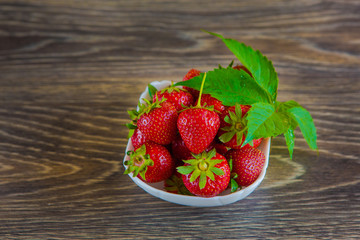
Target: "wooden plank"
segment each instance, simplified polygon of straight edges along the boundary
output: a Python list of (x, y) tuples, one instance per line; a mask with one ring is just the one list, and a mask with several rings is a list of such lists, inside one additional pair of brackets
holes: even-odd
[[(337, 0), (317, 1), (302, 0), (298, 1), (265, 0), (249, 1), (98, 1), (0, 1), (0, 235), (2, 239), (255, 239), (360, 239), (360, 178), (360, 134), (360, 82), (360, 30), (360, 1), (341, 1)], [(172, 204), (151, 196), (140, 189), (123, 172), (122, 161), (127, 141), (127, 131), (124, 125), (128, 120), (127, 110), (134, 108), (140, 94), (149, 82), (164, 79), (179, 81), (191, 67), (207, 72), (220, 64), (225, 66), (235, 58), (219, 40), (199, 30), (206, 29), (246, 43), (258, 49), (271, 59), (279, 75), (279, 101), (294, 99), (305, 106), (312, 114), (318, 133), (319, 152), (311, 152), (298, 131), (293, 161), (289, 161), (284, 139), (280, 137), (273, 139), (269, 168), (265, 180), (257, 190), (246, 199), (230, 205), (214, 208), (194, 208)]]

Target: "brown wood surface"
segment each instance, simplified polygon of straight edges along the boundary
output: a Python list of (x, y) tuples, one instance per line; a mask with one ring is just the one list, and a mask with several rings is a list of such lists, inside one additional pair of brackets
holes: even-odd
[[(360, 2), (356, 0), (296, 1), (277, 0), (227, 1), (137, 1), (114, 0), (106, 1), (72, 1), (68, 0), (20, 1), (0, 1), (0, 239), (258, 239), (360, 239), (360, 82)], [(122, 125), (128, 121), (127, 110), (134, 108), (139, 95), (150, 81), (167, 79), (177, 81), (192, 67), (206, 72), (220, 65), (226, 66), (234, 58), (221, 41), (199, 30), (206, 29), (246, 43), (261, 51), (272, 60), (279, 76), (279, 101), (295, 99), (310, 111), (317, 127), (319, 152), (310, 151), (298, 130), (293, 162), (289, 160), (283, 137), (275, 138), (272, 143), (269, 169), (261, 186), (246, 199), (227, 206), (212, 208), (198, 208), (176, 205), (153, 197), (135, 185), (123, 172), (122, 161), (127, 141), (127, 129)]]

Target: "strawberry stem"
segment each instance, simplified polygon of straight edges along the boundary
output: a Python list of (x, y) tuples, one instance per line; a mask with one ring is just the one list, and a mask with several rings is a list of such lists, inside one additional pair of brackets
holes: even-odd
[(205, 71), (202, 81), (200, 91), (196, 107), (201, 107), (201, 98), (202, 94), (205, 81), (206, 77), (206, 73)]
[(198, 166), (201, 171), (206, 171), (208, 169), (208, 165), (205, 161), (201, 161), (203, 162), (200, 162)]

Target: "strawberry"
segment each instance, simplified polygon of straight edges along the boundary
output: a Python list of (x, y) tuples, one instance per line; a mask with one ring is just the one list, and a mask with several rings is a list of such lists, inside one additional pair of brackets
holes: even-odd
[[(173, 158), (181, 161), (184, 160), (186, 160), (192, 158), (192, 152), (186, 147), (185, 143), (179, 134), (176, 139), (172, 142), (171, 146), (171, 150)], [(204, 150), (207, 152), (208, 152), (213, 149), (218, 149), (224, 153), (226, 152), (227, 150), (224, 152), (224, 147), (226, 146), (221, 143), (217, 143), (213, 142)]]
[(193, 156), (193, 159), (183, 161), (185, 162), (184, 166), (181, 166), (176, 169), (182, 174), (182, 179), (185, 186), (191, 193), (198, 196), (207, 197), (211, 197), (215, 196), (224, 191), (227, 187), (229, 183), (230, 179), (230, 169), (227, 161), (225, 157), (219, 154), (214, 149), (209, 152), (204, 151), (203, 153)]
[(143, 133), (137, 128), (134, 131), (134, 132), (131, 137), (131, 141), (135, 150), (142, 146), (144, 143), (148, 141)]
[[(236, 114), (235, 109), (236, 106), (231, 106), (224, 110), (220, 116), (221, 126), (222, 127), (227, 126), (228, 124), (228, 123), (224, 121), (224, 118), (231, 113), (228, 112), (230, 111)], [(252, 105), (239, 105), (237, 104), (238, 107), (240, 107), (241, 113), (241, 115), (239, 110), (239, 114), (242, 119), (243, 118), (245, 117), (246, 113), (250, 110), (251, 106)]]
[(168, 150), (164, 146), (151, 142), (147, 142), (135, 151), (129, 153), (130, 157), (130, 160), (124, 162), (127, 167), (124, 173), (125, 174), (133, 173), (134, 178), (138, 176), (141, 180), (150, 183), (163, 181), (168, 178), (172, 175), (175, 169), (175, 164)]
[[(252, 142), (249, 143), (244, 146), (245, 147), (252, 147), (256, 148), (259, 147), (259, 146), (261, 143), (263, 139), (264, 138), (260, 138), (258, 139), (253, 139)], [(243, 140), (244, 142), (244, 139)]]
[(247, 148), (235, 149), (229, 150), (226, 155), (227, 159), (232, 162), (232, 175), (235, 175), (235, 179), (237, 183), (241, 186), (248, 186), (256, 180), (260, 174), (263, 168), (265, 161), (265, 156), (263, 152), (253, 147), (245, 147)]
[(195, 69), (190, 69), (187, 74), (183, 77), (183, 81), (185, 81), (189, 80), (194, 77), (200, 75), (201, 72), (199, 70)]
[(210, 144), (214, 139), (220, 126), (220, 122), (219, 117), (217, 113), (204, 108), (189, 108), (179, 114), (177, 123), (178, 129), (183, 140), (188, 149), (193, 153), (198, 154), (204, 151)]
[(225, 106), (222, 103), (222, 102), (213, 97), (209, 94), (203, 94), (201, 98), (201, 106), (206, 106), (208, 107), (213, 106), (214, 108), (214, 110), (218, 111), (220, 113), (224, 111), (225, 110)]
[(216, 150), (216, 152), (217, 152), (222, 155), (225, 155), (228, 150), (228, 149), (225, 144), (224, 144), (220, 142), (214, 142), (213, 145)]
[(206, 72), (203, 78), (198, 100), (196, 106), (183, 110), (179, 115), (177, 122), (177, 126), (182, 139), (183, 139), (186, 146), (192, 153), (198, 154), (204, 151), (211, 143), (214, 139), (220, 126), (220, 120), (218, 114), (214, 111), (207, 108), (201, 106), (201, 100), (202, 92), (204, 84), (206, 77)]
[(252, 77), (254, 76), (251, 74), (251, 73), (245, 66), (241, 65), (237, 65), (233, 67), (233, 69), (242, 70), (243, 70), (247, 73)]
[[(199, 70), (195, 69), (191, 69), (183, 78), (183, 81), (185, 81), (189, 80), (194, 77), (199, 76), (201, 72)], [(199, 93), (199, 91), (189, 87), (184, 86), (184, 89), (191, 93), (193, 96), (195, 100), (198, 97)]]
[[(228, 150), (228, 148), (221, 142), (216, 138), (214, 140), (205, 150), (207, 152), (212, 151), (210, 150), (215, 149), (217, 153), (218, 153), (224, 156), (225, 154)], [(191, 155), (192, 157), (192, 154)]]
[[(245, 116), (248, 111), (251, 107), (247, 105), (238, 105), (230, 107), (224, 111), (221, 115), (220, 120), (220, 129), (218, 133), (219, 138), (227, 147), (235, 149), (240, 149), (246, 137), (246, 126), (247, 122)], [(247, 147), (249, 146), (258, 147), (263, 139), (256, 139), (251, 142), (245, 145)]]
[(178, 136), (177, 134), (177, 138), (172, 142), (171, 147), (173, 157), (178, 160), (184, 160), (188, 159), (192, 157), (191, 151), (186, 147), (185, 143), (179, 134)]
[(190, 93), (184, 89), (178, 88), (172, 85), (168, 87), (156, 92), (154, 96), (153, 97), (153, 103), (157, 100), (161, 100), (164, 98), (166, 99), (165, 102), (169, 102), (173, 104), (175, 107), (177, 111), (181, 110), (186, 106), (188, 107), (192, 105), (194, 100), (192, 94)]
[(177, 129), (177, 121), (178, 115), (176, 109), (173, 104), (164, 101), (165, 99), (160, 101), (156, 101), (152, 104), (147, 100), (148, 107), (143, 103), (140, 107), (140, 112), (137, 116), (137, 125), (141, 132), (145, 135), (146, 139), (147, 139), (159, 144), (164, 145), (170, 144), (176, 137)]

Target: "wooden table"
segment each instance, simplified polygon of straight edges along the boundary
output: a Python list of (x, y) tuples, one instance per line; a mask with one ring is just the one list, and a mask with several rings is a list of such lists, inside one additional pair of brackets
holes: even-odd
[[(0, 1), (0, 239), (263, 239), (360, 239), (360, 107), (360, 2), (355, 0), (299, 1), (124, 1), (120, 0), (92, 1), (11, 1)], [(234, 57), (219, 39), (199, 30), (206, 29), (246, 43), (261, 51), (272, 60), (279, 76), (279, 101), (296, 100), (311, 112), (318, 131), (318, 153), (310, 150), (298, 131), (294, 159), (289, 160), (284, 138), (279, 136), (272, 141), (270, 163), (266, 177), (259, 188), (244, 200), (226, 206), (213, 208), (197, 208), (178, 205), (161, 200), (148, 194), (134, 184), (124, 172), (122, 162), (127, 142), (127, 130), (123, 125), (128, 122), (127, 110), (134, 108), (140, 94), (150, 81), (167, 79), (179, 82), (190, 67), (208, 71), (220, 65), (226, 66)]]

